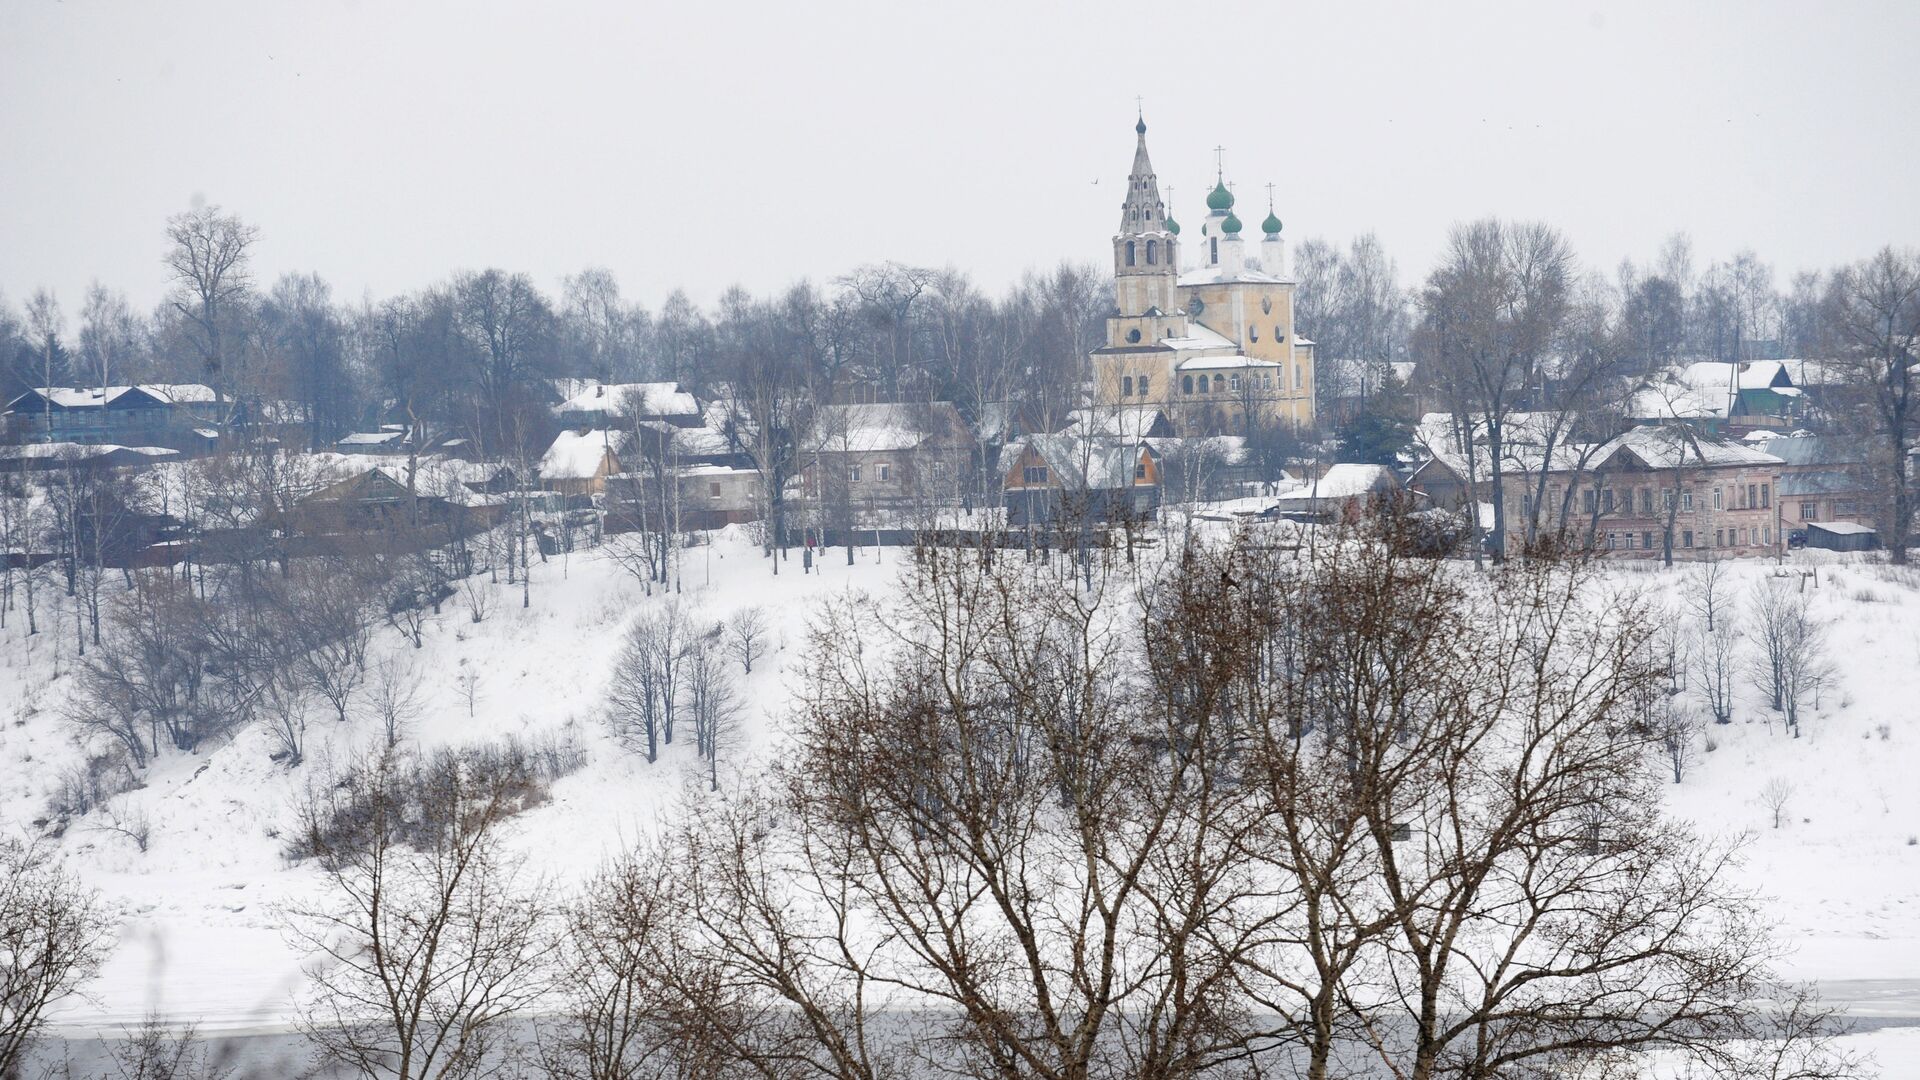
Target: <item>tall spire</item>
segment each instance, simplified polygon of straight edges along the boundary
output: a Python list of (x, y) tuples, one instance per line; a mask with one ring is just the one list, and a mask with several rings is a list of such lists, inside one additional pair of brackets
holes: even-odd
[(1164, 231), (1165, 207), (1158, 190), (1156, 175), (1151, 164), (1145, 139), (1146, 127), (1142, 113), (1135, 124), (1136, 138), (1136, 149), (1128, 182), (1127, 196), (1123, 204), (1123, 218), (1118, 232), (1124, 234), (1140, 234)]

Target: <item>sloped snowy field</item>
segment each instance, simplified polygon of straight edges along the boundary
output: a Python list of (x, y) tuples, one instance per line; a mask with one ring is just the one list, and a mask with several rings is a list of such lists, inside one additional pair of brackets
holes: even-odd
[[(1710, 832), (1752, 832), (1745, 873), (1754, 888), (1771, 897), (1780, 935), (1792, 948), (1787, 974), (1821, 981), (1832, 1000), (1853, 1004), (1861, 1017), (1920, 1021), (1920, 705), (1920, 591), (1870, 566), (1801, 555), (1787, 569), (1819, 569), (1812, 610), (1830, 623), (1836, 677), (1798, 740), (1787, 737), (1755, 688), (1742, 691), (1734, 723), (1705, 730), (1715, 746), (1671, 793), (1673, 811)], [(301, 961), (279, 931), (276, 905), (315, 886), (310, 873), (285, 861), (281, 839), (304, 787), (373, 734), (369, 724), (316, 719), (309, 730), (308, 764), (292, 771), (270, 761), (268, 737), (256, 730), (196, 755), (162, 759), (141, 788), (115, 804), (148, 814), (151, 846), (143, 855), (127, 837), (97, 828), (99, 813), (69, 829), (58, 850), (126, 915), (122, 945), (85, 999), (65, 1002), (55, 1020), (61, 1034), (116, 1034), (151, 1010), (210, 1034), (285, 1030)], [(557, 782), (551, 802), (513, 821), (514, 838), (537, 867), (565, 883), (589, 873), (678, 797), (697, 798), (694, 750), (686, 736), (651, 767), (606, 736), (597, 701), (629, 618), (662, 602), (610, 561), (590, 552), (536, 567), (531, 609), (519, 608), (520, 592), (501, 583), (494, 613), (475, 625), (460, 600), (449, 601), (416, 652), (396, 629), (379, 628), (375, 652), (412, 659), (423, 673), (425, 711), (413, 731), (423, 746), (574, 731), (590, 755), (586, 768)], [(840, 549), (829, 551), (815, 575), (801, 575), (797, 553), (776, 579), (745, 537), (731, 530), (709, 548), (688, 551), (681, 601), (697, 622), (718, 622), (746, 604), (764, 605), (772, 621), (766, 655), (743, 686), (747, 707), (734, 765), (746, 768), (777, 748), (782, 714), (805, 662), (805, 627), (813, 601), (834, 590), (891, 588), (906, 551), (866, 549), (849, 568)], [(25, 645), (10, 624), (0, 668), (0, 828), (23, 836), (42, 814), (57, 772), (80, 756), (58, 714), (72, 664), (72, 641), (47, 632)], [(1891, 1029), (1863, 1035), (1891, 1076), (1920, 1075), (1920, 1031)], [(1685, 571), (1625, 568), (1610, 573), (1614, 581), (1679, 595)], [(1758, 791), (1775, 776), (1793, 785), (1789, 824), (1775, 831)], [(1736, 597), (1778, 567), (1750, 561), (1732, 567)], [(467, 671), (479, 675), (472, 717), (458, 685)]]

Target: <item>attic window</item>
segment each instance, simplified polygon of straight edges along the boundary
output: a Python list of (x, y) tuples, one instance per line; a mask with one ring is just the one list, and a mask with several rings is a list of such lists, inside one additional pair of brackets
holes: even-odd
[(1029, 485), (1044, 485), (1047, 481), (1047, 470), (1045, 466), (1024, 466), (1023, 471), (1023, 483)]

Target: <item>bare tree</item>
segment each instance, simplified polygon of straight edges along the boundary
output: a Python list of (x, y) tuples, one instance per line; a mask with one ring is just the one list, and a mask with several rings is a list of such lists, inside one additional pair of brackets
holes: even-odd
[(0, 837), (0, 1077), (20, 1076), (25, 1054), (43, 1025), (47, 1008), (78, 990), (97, 973), (113, 946), (113, 928), (96, 894), (52, 861), (46, 851)]
[(1920, 417), (1920, 395), (1916, 395), (1916, 341), (1920, 341), (1920, 253), (1897, 252), (1890, 247), (1835, 274), (1830, 281), (1824, 318), (1852, 389), (1870, 414), (1886, 449), (1881, 459), (1890, 482), (1891, 504), (1883, 518), (1886, 545), (1894, 562), (1905, 564), (1914, 503), (1909, 451)]
[(1770, 696), (1772, 709), (1783, 714), (1787, 728), (1797, 738), (1800, 734), (1801, 710), (1816, 696), (1831, 670), (1825, 652), (1825, 625), (1811, 614), (1810, 599), (1804, 589), (1805, 579), (1772, 576), (1755, 583), (1751, 596), (1752, 627), (1757, 649), (1752, 667)]
[[(312, 954), (309, 990), (301, 1006), (300, 1026), (321, 1057), (352, 1076), (406, 1080), (484, 1075), (500, 1065), (506, 1023), (536, 1000), (547, 984), (546, 962), (554, 947), (544, 887), (502, 851), (497, 828), (523, 795), (512, 777), (454, 762), (408, 768), (386, 754), (357, 791), (316, 799), (303, 811), (303, 831), (328, 890), (321, 899), (286, 910), (290, 939)], [(414, 821), (408, 807), (416, 799), (425, 808)]]
[(274, 678), (267, 680), (260, 710), (273, 743), (277, 748), (275, 756), (291, 768), (299, 767), (304, 761), (305, 738), (310, 700), (307, 687), (291, 679)]
[(1716, 622), (1695, 624), (1689, 656), (1694, 666), (1695, 686), (1717, 725), (1731, 723), (1735, 682), (1739, 667), (1742, 635), (1738, 625), (1737, 611), (1729, 602), (1718, 605)]
[(60, 340), (64, 331), (65, 319), (54, 293), (43, 288), (35, 291), (27, 303), (27, 320), (32, 342), (41, 366), (42, 390), (49, 398), (43, 402), (46, 438), (50, 443), (53, 438), (53, 404), (51, 397), (54, 387), (56, 363), (64, 355)]
[(201, 359), (205, 376), (215, 391), (217, 406), (236, 383), (231, 368), (243, 332), (238, 324), (251, 297), (250, 253), (259, 236), (258, 229), (235, 216), (221, 213), (219, 207), (207, 204), (175, 215), (168, 220), (167, 234), (170, 245), (164, 259), (175, 288), (168, 305), (181, 316)]
[(386, 748), (391, 750), (403, 739), (423, 709), (419, 700), (420, 682), (417, 670), (405, 659), (386, 657), (375, 664), (372, 677), (363, 693), (378, 724)]
[(1780, 829), (1787, 818), (1786, 808), (1795, 792), (1794, 786), (1782, 777), (1772, 777), (1760, 788), (1759, 801), (1770, 812), (1772, 829)]
[(687, 648), (684, 677), (688, 711), (694, 723), (697, 753), (705, 759), (709, 791), (718, 791), (718, 764), (722, 751), (731, 747), (741, 706), (723, 641), (725, 627), (716, 625), (709, 633), (693, 638)]
[(765, 609), (757, 605), (749, 605), (736, 610), (726, 623), (726, 645), (731, 654), (742, 664), (743, 674), (751, 674), (755, 660), (761, 656), (766, 647), (764, 640), (770, 630)]

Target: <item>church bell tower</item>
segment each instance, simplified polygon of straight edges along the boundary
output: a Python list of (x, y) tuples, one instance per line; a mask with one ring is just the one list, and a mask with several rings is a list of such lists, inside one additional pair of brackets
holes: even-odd
[(1128, 185), (1120, 228), (1114, 238), (1114, 257), (1117, 311), (1122, 316), (1169, 315), (1177, 311), (1177, 226), (1167, 216), (1145, 142), (1146, 127), (1143, 117), (1136, 122), (1137, 145)]

